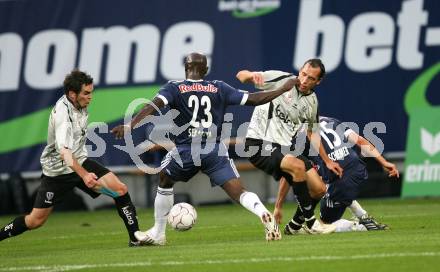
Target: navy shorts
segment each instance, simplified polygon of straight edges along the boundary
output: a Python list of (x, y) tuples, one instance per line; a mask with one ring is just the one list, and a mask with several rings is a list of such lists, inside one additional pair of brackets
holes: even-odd
[(344, 170), (343, 177), (335, 180), (331, 183), (327, 185), (327, 192), (321, 201), (320, 215), (322, 220), (326, 223), (332, 223), (342, 218), (346, 208), (357, 198), (360, 189), (360, 185), (367, 181), (368, 175), (365, 165), (359, 162), (356, 165)]
[(162, 172), (168, 176), (174, 181), (181, 181), (186, 182), (192, 178), (196, 174), (200, 171), (209, 176), (210, 180), (212, 186), (223, 186), (227, 181), (241, 177), (238, 172), (232, 159), (229, 158), (226, 146), (222, 143), (212, 143), (203, 147), (203, 151), (199, 146), (197, 149), (191, 150), (191, 145), (182, 145), (178, 146), (169, 152), (163, 160), (161, 164)]

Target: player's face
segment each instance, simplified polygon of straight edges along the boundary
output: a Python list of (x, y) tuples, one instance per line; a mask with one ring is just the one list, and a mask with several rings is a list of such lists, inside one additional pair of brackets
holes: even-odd
[(94, 89), (94, 88), (93, 84), (85, 85), (83, 84), (80, 92), (77, 96), (75, 93), (76, 100), (75, 98), (75, 103), (78, 108), (86, 108), (90, 103), (92, 99), (92, 93)]
[(297, 86), (298, 90), (303, 93), (307, 93), (317, 85), (321, 82), (319, 78), (321, 71), (319, 67), (313, 67), (308, 63), (301, 68), (301, 69), (298, 76), (299, 82)]

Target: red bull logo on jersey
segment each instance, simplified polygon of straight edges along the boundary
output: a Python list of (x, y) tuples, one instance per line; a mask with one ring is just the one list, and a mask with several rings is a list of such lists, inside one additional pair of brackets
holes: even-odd
[(180, 92), (183, 93), (196, 91), (194, 92), (204, 92), (217, 93), (218, 89), (218, 88), (211, 84), (206, 85), (206, 86), (199, 83), (193, 83), (192, 85), (180, 84), (178, 87)]

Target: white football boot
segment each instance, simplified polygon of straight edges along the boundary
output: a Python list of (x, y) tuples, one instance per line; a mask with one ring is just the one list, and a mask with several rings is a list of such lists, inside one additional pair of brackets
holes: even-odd
[(334, 232), (335, 232), (336, 228), (337, 227), (331, 224), (326, 224), (322, 222), (319, 219), (315, 219), (315, 221), (311, 228), (309, 228), (305, 222), (303, 225), (304, 230), (310, 234), (328, 234)]
[(278, 226), (272, 214), (268, 212), (266, 212), (262, 214), (261, 220), (265, 227), (265, 233), (266, 239), (267, 241), (276, 240), (280, 240), (281, 238), (281, 234)]
[(162, 246), (166, 244), (166, 239), (165, 235), (160, 236), (162, 237), (156, 238), (152, 235), (152, 229), (150, 229), (144, 232), (140, 231), (136, 231), (134, 234), (137, 240), (147, 245), (157, 245)]

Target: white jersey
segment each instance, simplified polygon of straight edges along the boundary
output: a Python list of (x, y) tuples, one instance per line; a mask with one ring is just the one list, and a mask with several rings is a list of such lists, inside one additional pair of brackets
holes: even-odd
[(60, 151), (62, 147), (69, 149), (75, 158), (81, 165), (87, 157), (87, 150), (85, 146), (88, 118), (88, 114), (87, 109), (76, 109), (64, 94), (57, 102), (52, 110), (49, 118), (47, 144), (43, 152), (40, 160), (44, 175), (49, 176), (55, 176), (72, 173), (72, 169), (66, 165), (65, 161), (61, 159)]
[[(293, 138), (301, 129), (305, 128), (306, 124), (313, 124), (318, 123), (318, 101), (314, 91), (307, 95), (300, 94), (295, 85), (289, 92), (286, 92), (268, 103), (255, 107), (247, 133), (246, 137), (273, 142), (281, 145), (290, 146)], [(285, 72), (272, 70), (263, 72), (264, 86), (255, 86), (260, 89), (271, 91), (280, 87), (290, 78), (295, 78), (294, 75)]]

